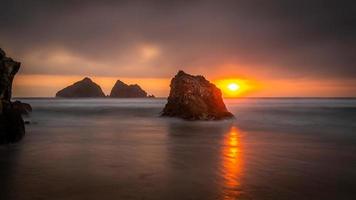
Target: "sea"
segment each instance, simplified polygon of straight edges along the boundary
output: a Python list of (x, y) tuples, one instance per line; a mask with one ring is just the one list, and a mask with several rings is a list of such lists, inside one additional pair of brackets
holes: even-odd
[(159, 116), (167, 100), (163, 98), (129, 99), (66, 99), (44, 98), (24, 98), (19, 100), (32, 104), (33, 112), (24, 119), (30, 123), (26, 125), (26, 135), (20, 143), (0, 146), (0, 200), (32, 199), (45, 200), (91, 200), (116, 199), (131, 200), (211, 200), (255, 199), (260, 200), (327, 199), (356, 199), (356, 99), (346, 98), (244, 98), (224, 100), (229, 110), (235, 115), (234, 119), (218, 121), (187, 121)]

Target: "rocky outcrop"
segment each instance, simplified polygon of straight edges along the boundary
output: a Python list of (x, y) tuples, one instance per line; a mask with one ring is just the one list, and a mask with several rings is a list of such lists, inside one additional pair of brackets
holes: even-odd
[(5, 52), (0, 48), (0, 144), (17, 142), (23, 137), (25, 133), (25, 129), (24, 122), (22, 118), (21, 114), (18, 110), (14, 109), (13, 103), (11, 102), (12, 88), (12, 83), (15, 75), (19, 70), (21, 64), (6, 56)]
[(105, 97), (105, 95), (100, 86), (94, 82), (89, 78), (88, 79), (87, 77), (82, 80), (75, 83), (61, 90), (56, 93), (56, 97), (69, 98), (80, 98), (89, 97), (93, 98), (100, 97)]
[(19, 70), (21, 63), (17, 62), (6, 56), (5, 52), (1, 49), (0, 50), (0, 98), (1, 99), (6, 101), (10, 101), (12, 93), (12, 83), (15, 75)]
[(28, 115), (32, 112), (32, 108), (30, 104), (24, 103), (20, 101), (16, 101), (12, 103), (12, 105), (13, 109), (20, 113), (22, 115)]
[(171, 88), (167, 103), (163, 109), (162, 116), (177, 117), (182, 118), (188, 120), (217, 120), (234, 117), (227, 109), (223, 101), (221, 91), (213, 84), (208, 81), (202, 76), (193, 76), (186, 73), (180, 70), (175, 77), (171, 81), (170, 87)]
[(138, 85), (136, 84), (132, 85), (128, 85), (123, 82), (119, 80), (118, 79), (111, 91), (110, 96), (110, 97), (115, 98), (143, 98), (148, 97), (146, 92)]

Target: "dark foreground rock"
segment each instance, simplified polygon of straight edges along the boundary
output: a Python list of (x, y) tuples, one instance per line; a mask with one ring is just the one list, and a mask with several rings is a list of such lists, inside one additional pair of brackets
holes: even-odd
[(12, 103), (12, 108), (22, 115), (28, 115), (32, 112), (32, 108), (30, 104), (24, 103), (20, 101), (16, 101)]
[(119, 80), (118, 79), (111, 91), (110, 96), (110, 97), (117, 98), (143, 98), (148, 97), (147, 94), (147, 92), (143, 90), (140, 86), (136, 84), (132, 85), (128, 85), (123, 82)]
[(56, 97), (69, 98), (77, 98), (90, 97), (94, 98), (99, 97), (105, 97), (105, 95), (100, 86), (94, 82), (89, 78), (88, 79), (87, 77), (82, 80), (75, 83), (61, 90), (56, 93)]
[(21, 114), (18, 110), (14, 109), (13, 104), (11, 101), (12, 89), (12, 83), (15, 75), (19, 70), (21, 63), (17, 62), (6, 56), (5, 52), (0, 48), (0, 144), (12, 143), (20, 140), (25, 134), (25, 129), (24, 122), (22, 118)]
[(223, 101), (221, 91), (213, 84), (208, 81), (202, 76), (193, 76), (186, 73), (180, 70), (175, 77), (171, 81), (170, 87), (171, 88), (167, 103), (163, 109), (162, 116), (177, 117), (189, 120), (217, 120), (229, 118), (232, 118), (233, 116), (227, 109)]
[(10, 106), (4, 106), (4, 103), (3, 105), (2, 114), (0, 114), (0, 144), (14, 143), (20, 141), (23, 137), (25, 134), (25, 127), (23, 119), (21, 115), (17, 110), (13, 110)]

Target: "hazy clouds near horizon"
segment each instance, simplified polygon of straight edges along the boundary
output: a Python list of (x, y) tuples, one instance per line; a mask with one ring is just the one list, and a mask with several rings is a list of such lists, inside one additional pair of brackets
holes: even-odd
[(281, 78), (305, 77), (309, 78), (354, 79), (356, 75), (356, 1), (312, 1), (308, 0), (294, 1), (279, 0), (263, 1), (197, 1), (166, 1), (160, 0), (148, 1), (35, 1), (5, 0), (1, 2), (0, 23), (0, 45), (13, 57), (17, 58), (23, 62), (22, 74), (81, 75), (139, 77), (168, 77), (180, 68), (196, 73), (211, 74), (219, 76), (230, 75)]

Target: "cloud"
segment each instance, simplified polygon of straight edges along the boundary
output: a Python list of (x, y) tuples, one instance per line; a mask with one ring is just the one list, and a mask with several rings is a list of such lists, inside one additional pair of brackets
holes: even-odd
[(286, 78), (338, 78), (352, 79), (356, 78), (356, 59), (354, 55), (356, 44), (356, 3), (352, 1), (333, 2), (329, 1), (287, 1), (283, 0), (261, 1), (232, 1), (226, 0), (216, 1), (64, 1), (26, 1), (14, 0), (2, 2), (4, 8), (0, 15), (0, 45), (24, 63), (21, 73), (26, 74), (119, 76), (132, 77), (169, 77), (180, 68), (196, 73), (220, 76), (228, 74), (243, 76)]

